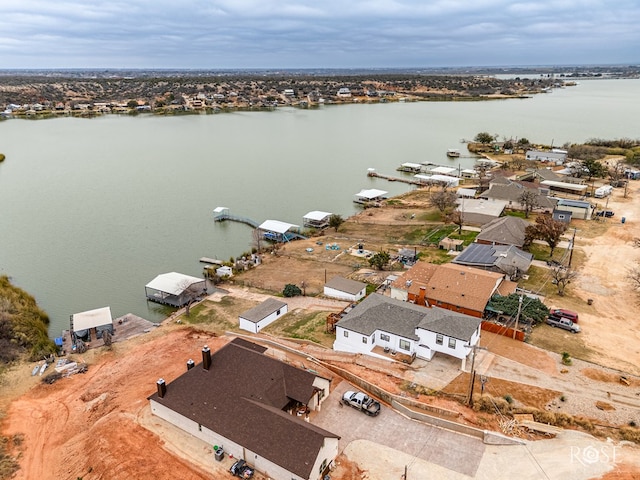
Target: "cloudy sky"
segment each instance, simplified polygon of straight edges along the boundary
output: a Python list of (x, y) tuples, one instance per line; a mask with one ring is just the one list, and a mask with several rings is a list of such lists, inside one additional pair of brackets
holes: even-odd
[(640, 0), (240, 0), (0, 0), (0, 68), (185, 68), (208, 69), (252, 68), (349, 68), (529, 65), (561, 65), (640, 63)]

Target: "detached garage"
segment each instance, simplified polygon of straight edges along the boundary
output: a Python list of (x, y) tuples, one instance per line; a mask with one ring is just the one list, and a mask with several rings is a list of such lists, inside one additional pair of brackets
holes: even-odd
[(358, 301), (366, 295), (366, 284), (361, 282), (356, 281), (340, 277), (335, 277), (325, 284), (323, 292), (327, 297), (329, 297), (353, 302)]
[(259, 305), (243, 313), (239, 317), (239, 326), (241, 329), (249, 331), (253, 333), (257, 333), (262, 329), (281, 317), (288, 313), (288, 305), (284, 302), (277, 300), (273, 298), (269, 298)]

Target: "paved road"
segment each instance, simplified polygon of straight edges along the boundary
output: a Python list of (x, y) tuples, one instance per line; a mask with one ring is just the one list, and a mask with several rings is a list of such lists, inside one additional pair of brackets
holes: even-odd
[(344, 391), (355, 388), (345, 381), (341, 381), (323, 404), (323, 409), (312, 418), (313, 423), (341, 436), (339, 447), (341, 452), (353, 441), (363, 439), (399, 451), (459, 473), (473, 477), (477, 470), (485, 450), (483, 442), (479, 439), (430, 426), (407, 418), (383, 405), (381, 413), (376, 417), (370, 417), (352, 408), (340, 405), (340, 400)]

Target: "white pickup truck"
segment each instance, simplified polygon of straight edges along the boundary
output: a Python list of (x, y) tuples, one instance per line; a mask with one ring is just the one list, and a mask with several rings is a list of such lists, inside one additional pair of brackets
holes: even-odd
[(370, 416), (377, 416), (380, 412), (381, 407), (379, 402), (373, 399), (364, 393), (362, 392), (348, 391), (343, 394), (342, 401), (343, 403), (359, 410)]

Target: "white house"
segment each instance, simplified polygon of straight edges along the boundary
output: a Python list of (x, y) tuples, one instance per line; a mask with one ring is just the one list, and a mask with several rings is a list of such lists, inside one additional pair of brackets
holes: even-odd
[(334, 277), (324, 285), (324, 295), (333, 298), (354, 302), (358, 301), (366, 296), (366, 284), (364, 283), (340, 277)]
[(266, 477), (276, 480), (322, 480), (331, 468), (338, 453), (339, 436), (306, 421), (299, 413), (318, 410), (323, 400), (329, 397), (330, 381), (308, 371), (299, 369), (264, 354), (268, 348), (237, 338), (212, 354), (206, 345), (202, 351), (202, 362), (197, 365), (192, 359), (187, 362), (186, 371), (170, 383), (161, 378), (156, 382), (157, 392), (148, 397), (152, 413), (207, 444), (222, 446), (228, 455), (245, 460)]
[(556, 149), (551, 151), (529, 150), (525, 154), (526, 160), (533, 161), (552, 162), (556, 164), (561, 165), (566, 160), (567, 156), (567, 151)]
[(257, 306), (240, 314), (239, 319), (239, 325), (241, 329), (249, 331), (253, 333), (257, 333), (262, 329), (287, 313), (288, 313), (288, 307), (287, 303), (277, 300), (274, 298), (269, 298)]
[(233, 269), (229, 266), (221, 266), (216, 269), (216, 274), (221, 277), (229, 277), (233, 276)]
[(465, 370), (466, 360), (475, 345), (479, 345), (482, 319), (436, 307), (429, 308), (393, 299), (375, 293), (370, 295), (343, 317), (336, 325), (336, 339), (333, 346), (334, 350), (368, 355), (389, 360), (388, 352), (399, 353), (424, 359), (431, 360), (437, 352), (452, 356), (461, 360), (461, 368)]

